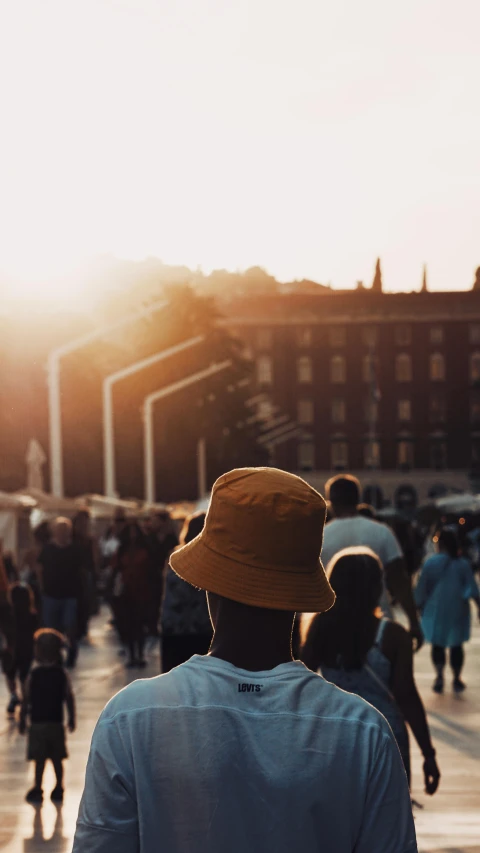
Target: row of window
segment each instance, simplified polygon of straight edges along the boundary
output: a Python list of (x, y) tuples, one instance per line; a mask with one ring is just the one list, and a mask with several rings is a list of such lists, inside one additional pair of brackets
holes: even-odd
[[(411, 355), (407, 353), (400, 353), (395, 358), (395, 379), (399, 382), (411, 382), (413, 378), (413, 363)], [(345, 357), (341, 355), (333, 355), (330, 360), (330, 381), (334, 384), (344, 384), (347, 380), (347, 362)], [(269, 385), (273, 383), (273, 358), (268, 355), (260, 355), (257, 359), (257, 381), (263, 385)], [(429, 363), (429, 376), (431, 381), (446, 381), (446, 364), (444, 355), (438, 352), (430, 354)], [(297, 382), (301, 384), (309, 384), (313, 382), (313, 362), (311, 356), (302, 356), (296, 359), (296, 370)], [(362, 373), (363, 381), (376, 385), (377, 381), (378, 360), (369, 354), (362, 358)], [(480, 381), (480, 352), (471, 353), (470, 362), (470, 381), (475, 382)]]
[[(333, 347), (342, 347), (346, 345), (347, 339), (347, 327), (342, 325), (333, 325), (327, 328), (328, 342)], [(412, 342), (412, 326), (408, 324), (400, 324), (393, 327), (393, 340), (397, 346), (409, 346)], [(313, 345), (313, 331), (311, 327), (297, 327), (296, 332), (296, 342), (299, 347), (309, 348)], [(258, 349), (265, 350), (270, 349), (273, 345), (273, 329), (258, 329), (256, 337), (256, 344)], [(378, 343), (378, 336), (379, 330), (377, 326), (364, 326), (361, 330), (362, 341), (366, 346), (373, 347)], [(428, 331), (430, 344), (436, 345), (443, 344), (445, 339), (445, 331), (442, 325), (431, 325)], [(474, 345), (480, 344), (480, 324), (469, 324), (469, 342)]]
[[(429, 419), (431, 423), (442, 423), (446, 421), (447, 410), (445, 397), (441, 394), (432, 394), (429, 399)], [(314, 408), (314, 401), (310, 399), (300, 399), (297, 404), (297, 422), (303, 426), (312, 425), (315, 419)], [(347, 404), (345, 399), (336, 398), (331, 401), (331, 422), (337, 425), (346, 423)], [(364, 419), (367, 424), (377, 423), (379, 414), (379, 404), (376, 400), (366, 399), (364, 405)], [(397, 401), (397, 418), (399, 422), (407, 423), (412, 420), (412, 405), (410, 399), (402, 399)], [(480, 422), (480, 397), (474, 396), (471, 401), (471, 421)]]
[[(330, 465), (333, 470), (347, 470), (349, 466), (349, 450), (348, 443), (344, 441), (332, 441), (330, 448)], [(407, 470), (414, 468), (415, 458), (415, 447), (413, 441), (401, 440), (397, 442), (397, 465), (400, 470)], [(298, 468), (303, 471), (308, 470), (314, 470), (316, 466), (315, 445), (313, 441), (301, 441), (298, 445)], [(447, 468), (447, 446), (445, 441), (439, 440), (433, 440), (430, 446), (430, 467), (436, 470), (441, 470)], [(381, 443), (376, 440), (366, 442), (364, 446), (364, 467), (376, 469), (381, 467)]]

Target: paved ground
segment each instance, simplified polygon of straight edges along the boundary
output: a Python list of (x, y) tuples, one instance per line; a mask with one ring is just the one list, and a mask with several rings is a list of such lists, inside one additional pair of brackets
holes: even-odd
[[(58, 809), (46, 798), (44, 806), (37, 810), (23, 801), (24, 795), (32, 780), (32, 770), (25, 761), (25, 741), (6, 718), (0, 724), (0, 853), (66, 853), (70, 851), (92, 729), (99, 712), (109, 697), (129, 681), (104, 617), (94, 620), (91, 646), (82, 648), (79, 668), (73, 677), (78, 707), (78, 730), (69, 739), (70, 758), (66, 771), (66, 793), (64, 806)], [(465, 678), (469, 686), (466, 694), (460, 698), (454, 697), (449, 690), (439, 698), (430, 690), (432, 679), (428, 650), (422, 650), (417, 660), (417, 679), (426, 703), (443, 776), (440, 789), (434, 798), (427, 798), (422, 789), (421, 758), (415, 744), (412, 749), (414, 775), (413, 797), (425, 806), (415, 812), (420, 852), (425, 853), (480, 853), (480, 630), (475, 626), (474, 637), (468, 648)], [(152, 653), (146, 676), (158, 673), (158, 659)], [(46, 793), (54, 788), (53, 776), (48, 769), (44, 786)], [(0, 688), (0, 709), (6, 706), (7, 695), (3, 682)]]

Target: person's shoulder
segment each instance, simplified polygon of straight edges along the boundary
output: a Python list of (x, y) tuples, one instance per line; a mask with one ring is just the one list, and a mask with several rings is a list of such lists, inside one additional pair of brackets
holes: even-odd
[[(389, 733), (389, 727), (381, 713), (369, 703), (356, 694), (348, 692), (327, 681), (323, 676), (312, 674), (313, 678), (320, 679), (316, 686), (312, 680), (312, 687), (317, 687), (319, 703), (317, 711), (319, 716), (333, 718), (337, 724), (346, 729), (376, 729), (380, 734)], [(311, 693), (309, 705), (312, 712), (315, 708), (314, 697)]]
[(412, 643), (411, 636), (408, 630), (399, 623), (389, 619), (385, 619), (386, 623), (384, 631), (384, 638), (388, 643), (389, 645), (393, 644), (397, 646), (403, 646), (412, 648)]
[(156, 708), (174, 703), (178, 695), (179, 682), (182, 681), (182, 671), (185, 664), (167, 673), (152, 678), (138, 679), (125, 687), (112, 697), (103, 710), (101, 717), (102, 721), (111, 720), (120, 715), (130, 715), (142, 712), (148, 709)]

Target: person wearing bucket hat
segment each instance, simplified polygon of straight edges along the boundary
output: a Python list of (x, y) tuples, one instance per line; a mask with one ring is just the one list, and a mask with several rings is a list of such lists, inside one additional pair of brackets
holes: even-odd
[(114, 697), (103, 711), (93, 737), (72, 853), (155, 853), (159, 850), (181, 853), (258, 853), (300, 850), (304, 853), (413, 853), (417, 850), (408, 786), (397, 745), (384, 717), (361, 698), (338, 689), (291, 657), (291, 637), (295, 611), (322, 612), (334, 605), (335, 598), (320, 561), (326, 506), (323, 497), (299, 477), (270, 467), (233, 470), (215, 482), (203, 532), (170, 556), (170, 565), (181, 578), (206, 592), (215, 636), (208, 655), (194, 657), (162, 676), (133, 683)]

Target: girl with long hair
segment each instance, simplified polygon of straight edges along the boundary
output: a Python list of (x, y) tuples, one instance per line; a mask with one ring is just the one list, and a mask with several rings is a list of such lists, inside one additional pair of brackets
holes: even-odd
[(464, 662), (463, 644), (470, 639), (470, 598), (475, 601), (480, 619), (480, 595), (469, 560), (460, 555), (458, 539), (455, 528), (446, 527), (436, 532), (433, 538), (437, 553), (427, 559), (423, 566), (415, 592), (416, 602), (422, 613), (422, 627), (426, 641), (432, 643), (432, 661), (437, 674), (432, 689), (437, 693), (442, 693), (444, 688), (444, 670), (446, 662), (446, 649), (449, 649), (450, 664), (453, 674), (453, 690), (458, 694), (467, 687), (460, 677)]
[(338, 553), (327, 568), (330, 583), (336, 594), (336, 603), (328, 612), (314, 616), (307, 630), (301, 657), (305, 664), (314, 671), (320, 670), (324, 678), (342, 689), (360, 696), (379, 710), (389, 722), (397, 741), (410, 783), (410, 761), (408, 733), (405, 723), (408, 723), (424, 757), (425, 790), (432, 795), (438, 787), (440, 775), (436, 762), (424, 708), (416, 687), (413, 674), (413, 653), (411, 635), (400, 625), (382, 617), (378, 607), (383, 588), (383, 571), (379, 560), (373, 552), (366, 548), (350, 548)]

